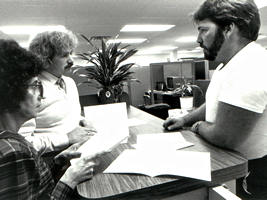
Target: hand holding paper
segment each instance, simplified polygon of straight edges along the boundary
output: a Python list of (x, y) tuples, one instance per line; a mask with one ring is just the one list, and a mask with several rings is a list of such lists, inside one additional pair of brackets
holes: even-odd
[[(96, 154), (100, 152), (105, 152), (110, 151), (118, 145), (129, 136), (128, 121), (127, 115), (126, 104), (124, 103), (117, 103), (113, 104), (109, 104), (85, 107), (84, 110), (86, 119), (91, 122), (96, 129), (98, 133), (93, 136), (78, 149), (78, 152), (81, 152), (81, 158), (91, 156)], [(76, 161), (72, 159), (71, 163), (73, 164)]]

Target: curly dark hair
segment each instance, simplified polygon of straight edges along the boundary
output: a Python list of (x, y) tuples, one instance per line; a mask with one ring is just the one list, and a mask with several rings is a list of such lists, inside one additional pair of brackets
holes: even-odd
[(21, 47), (19, 45), (16, 41), (12, 40), (8, 40), (0, 39), (0, 92), (1, 96), (0, 101), (0, 112), (11, 112), (16, 111), (20, 109), (19, 104), (25, 99), (26, 93), (27, 87), (28, 89), (27, 83), (34, 77), (38, 76), (42, 69), (42, 65), (40, 60), (32, 53)]
[(241, 36), (252, 41), (256, 40), (258, 36), (261, 22), (260, 21), (259, 11), (256, 5), (253, 0), (206, 0), (200, 7), (193, 15), (193, 20), (196, 22), (208, 19), (216, 24), (224, 30), (231, 24), (234, 23), (238, 28)]

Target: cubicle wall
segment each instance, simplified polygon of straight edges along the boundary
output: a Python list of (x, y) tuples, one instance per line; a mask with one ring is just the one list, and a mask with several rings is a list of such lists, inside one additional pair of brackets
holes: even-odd
[(144, 98), (143, 100), (144, 93), (150, 90), (150, 73), (149, 66), (138, 66), (140, 67), (135, 67), (130, 70), (134, 72), (133, 76), (139, 80), (140, 82), (141, 83), (131, 82), (130, 85), (129, 89), (130, 89), (129, 95), (131, 100), (131, 104), (135, 106), (141, 105), (144, 104)]
[[(157, 82), (162, 82), (167, 83), (167, 78), (170, 77), (175, 77), (180, 78), (181, 82), (183, 77), (184, 78), (192, 82), (194, 82), (195, 78), (194, 63), (193, 59), (188, 61), (175, 62), (161, 63), (151, 63), (150, 66), (150, 71), (151, 87), (152, 89), (156, 89)], [(178, 85), (173, 86), (178, 88)]]
[[(164, 82), (169, 90), (174, 89), (182, 82), (184, 77), (188, 81), (192, 82), (194, 84), (199, 85), (205, 94), (205, 93), (210, 81), (209, 72), (209, 62), (205, 60), (186, 60), (177, 62), (159, 63), (150, 63), (150, 77), (151, 93), (152, 93), (151, 97), (153, 103), (158, 102), (154, 98), (154, 91), (158, 94), (158, 90), (157, 83)], [(205, 96), (200, 96), (202, 95), (196, 92), (193, 94), (196, 95), (194, 106), (198, 106), (205, 102)], [(167, 77), (168, 79), (173, 76), (173, 84), (172, 84), (174, 88), (168, 88), (168, 84)]]

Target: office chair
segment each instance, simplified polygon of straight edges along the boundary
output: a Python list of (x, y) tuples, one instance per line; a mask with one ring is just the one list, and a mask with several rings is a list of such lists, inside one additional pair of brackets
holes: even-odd
[(140, 109), (148, 113), (165, 120), (168, 116), (168, 110), (170, 107), (169, 105), (165, 103), (161, 103), (151, 104), (151, 99), (149, 95), (147, 94), (146, 93), (143, 97), (144, 101), (144, 104), (137, 107)]

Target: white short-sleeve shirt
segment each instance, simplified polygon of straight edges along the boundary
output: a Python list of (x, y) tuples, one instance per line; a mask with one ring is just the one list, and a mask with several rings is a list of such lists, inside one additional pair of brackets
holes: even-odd
[(260, 157), (267, 154), (267, 118), (265, 113), (265, 109), (267, 104), (267, 51), (259, 45), (252, 41), (239, 52), (224, 66), (222, 64), (218, 66), (214, 73), (206, 94), (206, 121), (211, 122), (215, 122), (217, 114), (218, 103), (222, 102), (258, 113), (262, 113), (262, 117), (246, 142), (240, 147), (237, 150), (244, 154), (247, 158), (252, 159)]

